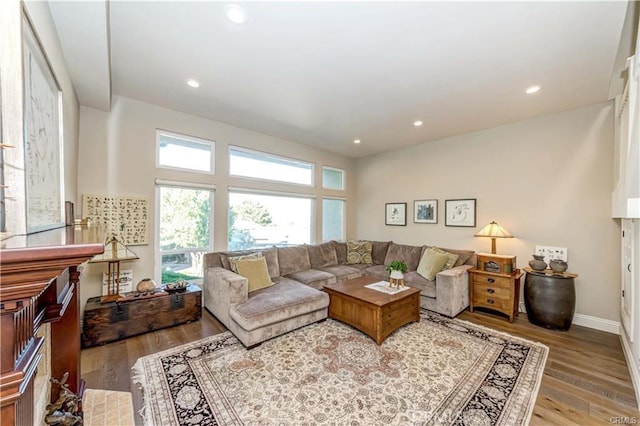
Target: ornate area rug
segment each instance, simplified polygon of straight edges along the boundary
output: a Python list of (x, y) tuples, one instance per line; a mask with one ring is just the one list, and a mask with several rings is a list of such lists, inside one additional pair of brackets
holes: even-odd
[(228, 332), (139, 359), (134, 366), (134, 379), (142, 388), (145, 404), (142, 413), (146, 425), (182, 425), (302, 425), (325, 424), (340, 425), (409, 424), (458, 425), (523, 425), (528, 423), (536, 398), (548, 352), (545, 345), (518, 338), (463, 321), (423, 312), (420, 321), (403, 327), (391, 335), (379, 347), (372, 339), (347, 325), (331, 320), (311, 325), (266, 342), (248, 351)]

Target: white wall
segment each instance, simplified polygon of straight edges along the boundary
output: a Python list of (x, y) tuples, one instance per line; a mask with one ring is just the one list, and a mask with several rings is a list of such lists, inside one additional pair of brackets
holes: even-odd
[[(580, 275), (576, 280), (577, 296), (576, 313), (618, 322), (619, 318), (619, 225), (610, 216), (610, 201), (613, 182), (613, 104), (604, 103), (437, 141), (358, 160), (356, 221), (358, 238), (394, 241), (409, 244), (430, 244), (453, 248), (469, 248), (481, 252), (490, 252), (490, 239), (472, 236), (490, 221), (496, 220), (516, 237), (497, 240), (497, 253), (517, 255), (519, 267), (526, 266), (537, 244), (568, 248), (569, 271)], [(459, 198), (477, 198), (477, 220), (475, 228), (444, 227), (444, 200)], [(438, 199), (438, 224), (413, 224), (413, 200)], [(408, 219), (406, 227), (384, 226), (384, 205), (389, 202), (408, 202)]]
[[(155, 178), (213, 184), (216, 188), (214, 206), (214, 250), (226, 250), (227, 238), (228, 187), (247, 187), (288, 192), (309, 192), (309, 188), (298, 188), (287, 185), (228, 177), (228, 145), (235, 145), (269, 152), (283, 156), (316, 163), (315, 188), (311, 190), (316, 197), (316, 240), (321, 241), (321, 199), (323, 195), (346, 195), (342, 192), (322, 189), (322, 166), (326, 165), (345, 169), (347, 178), (347, 237), (355, 236), (355, 184), (354, 161), (331, 153), (293, 142), (280, 139), (123, 97), (114, 97), (111, 113), (83, 106), (80, 110), (80, 139), (78, 173), (78, 195), (76, 199), (76, 212), (79, 217), (82, 194), (100, 194), (141, 196), (150, 198), (151, 218), (155, 217)], [(197, 137), (214, 140), (216, 144), (215, 176), (200, 175), (195, 173), (155, 168), (156, 133), (157, 128)], [(155, 224), (152, 219), (150, 226), (149, 245), (131, 247), (141, 260), (122, 264), (122, 269), (133, 268), (134, 284), (142, 278), (154, 276), (155, 236)], [(87, 298), (100, 295), (101, 275), (107, 268), (103, 264), (88, 265), (83, 276), (82, 305)]]

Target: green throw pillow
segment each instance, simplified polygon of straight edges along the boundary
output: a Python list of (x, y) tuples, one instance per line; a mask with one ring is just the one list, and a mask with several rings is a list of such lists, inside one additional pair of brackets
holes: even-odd
[(418, 274), (431, 281), (435, 278), (436, 274), (442, 270), (449, 259), (448, 255), (426, 250), (421, 259), (417, 269)]

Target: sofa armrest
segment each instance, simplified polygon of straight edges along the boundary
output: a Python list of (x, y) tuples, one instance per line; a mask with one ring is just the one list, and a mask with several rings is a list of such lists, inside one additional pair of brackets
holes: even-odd
[(204, 303), (205, 307), (212, 313), (227, 327), (230, 319), (229, 312), (231, 306), (246, 301), (248, 297), (248, 279), (221, 267), (208, 268), (205, 272), (203, 293)]
[(436, 274), (436, 303), (438, 307), (438, 312), (442, 313), (452, 318), (469, 306), (469, 285), (468, 281), (469, 277), (468, 272), (473, 266), (464, 264), (447, 270), (442, 271)]

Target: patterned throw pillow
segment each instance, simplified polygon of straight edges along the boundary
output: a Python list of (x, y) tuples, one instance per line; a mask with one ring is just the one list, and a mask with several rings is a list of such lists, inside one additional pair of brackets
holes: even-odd
[(372, 243), (369, 241), (349, 241), (347, 244), (347, 258), (346, 264), (372, 264)]
[(435, 253), (444, 254), (448, 256), (448, 260), (444, 266), (445, 267), (441, 270), (445, 270), (453, 268), (455, 264), (459, 257), (459, 255), (451, 253), (434, 246), (430, 246), (424, 251), (426, 252), (430, 252)]
[(263, 256), (262, 252), (257, 252), (251, 254), (239, 256), (231, 257), (228, 258), (231, 270), (236, 273), (238, 273), (238, 271), (237, 262), (241, 260), (252, 259), (258, 259), (263, 257)]

